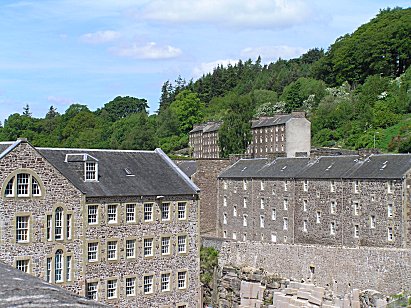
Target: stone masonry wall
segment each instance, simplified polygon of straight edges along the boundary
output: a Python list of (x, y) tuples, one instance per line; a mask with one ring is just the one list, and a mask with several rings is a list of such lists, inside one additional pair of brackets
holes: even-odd
[(216, 235), (217, 209), (217, 177), (224, 168), (228, 167), (230, 163), (229, 160), (221, 159), (205, 159), (201, 160), (197, 160), (197, 171), (192, 177), (193, 182), (200, 188), (200, 233), (203, 235)]
[[(86, 204), (98, 204), (99, 210), (99, 226), (85, 225), (85, 234), (88, 241), (99, 242), (99, 261), (90, 263), (85, 260), (85, 273), (87, 280), (99, 283), (99, 300), (105, 303), (119, 307), (175, 307), (180, 304), (184, 304), (188, 307), (198, 307), (201, 294), (199, 280), (199, 242), (198, 201), (191, 196), (164, 196), (163, 202), (170, 203), (170, 221), (161, 221), (161, 202), (154, 197), (122, 197), (100, 198), (87, 198)], [(118, 292), (118, 299), (107, 299), (106, 292), (106, 285), (108, 279), (117, 279)], [(116, 224), (107, 224), (107, 204), (118, 204), (118, 220)], [(107, 260), (107, 241), (118, 241), (118, 256), (116, 260)], [(153, 294), (144, 294), (143, 289), (143, 275), (154, 275)], [(145, 202), (153, 203), (153, 222), (143, 222), (143, 206)], [(126, 223), (126, 203), (136, 204), (136, 222)], [(126, 239), (136, 239), (136, 258), (126, 258)], [(136, 296), (126, 296), (126, 277), (136, 278)], [(179, 201), (187, 201), (187, 219), (181, 220), (177, 219), (177, 205)], [(143, 255), (144, 245), (143, 238), (153, 238), (153, 257), (147, 257)], [(168, 256), (161, 253), (161, 240), (163, 236), (170, 237), (171, 245), (171, 252)], [(187, 271), (187, 286), (184, 290), (177, 287), (177, 275), (179, 271)], [(170, 273), (170, 280), (171, 284), (170, 291), (161, 291), (161, 273)], [(177, 240), (178, 235), (187, 235), (186, 253), (178, 253)], [(86, 243), (84, 249), (87, 250)]]
[[(353, 248), (330, 246), (278, 244), (256, 242), (244, 242), (226, 241), (222, 244), (219, 238), (214, 245), (220, 246), (219, 261), (219, 267), (229, 266), (240, 267), (250, 266), (256, 268), (262, 268), (267, 271), (297, 281), (310, 281), (319, 287), (327, 287), (336, 295), (343, 295), (349, 293), (354, 289), (373, 289), (388, 295), (396, 294), (404, 290), (411, 290), (411, 251), (407, 249), (366, 247)], [(213, 245), (211, 239), (207, 239), (202, 245)]]
[[(30, 273), (44, 280), (46, 271), (46, 257), (52, 257), (54, 261), (54, 255), (57, 249), (63, 249), (63, 256), (71, 255), (73, 259), (72, 268), (73, 277), (71, 282), (62, 282), (57, 284), (75, 293), (84, 295), (83, 251), (81, 243), (83, 235), (83, 230), (82, 226), (83, 214), (81, 210), (82, 194), (35, 150), (28, 144), (23, 142), (0, 160), (0, 180), (2, 194), (0, 198), (0, 260), (14, 267), (17, 259), (30, 259)], [(16, 171), (35, 175), (42, 184), (42, 197), (4, 197), (4, 191), (11, 174)], [(72, 213), (72, 238), (67, 240), (64, 227), (62, 240), (46, 240), (46, 215), (53, 215), (57, 206), (63, 207), (65, 213)], [(29, 243), (16, 243), (15, 228), (15, 216), (30, 215), (29, 230)]]

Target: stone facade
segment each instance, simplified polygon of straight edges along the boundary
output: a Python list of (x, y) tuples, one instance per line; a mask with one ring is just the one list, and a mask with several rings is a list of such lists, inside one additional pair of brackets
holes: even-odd
[(208, 122), (203, 124), (195, 125), (192, 131), (190, 131), (189, 136), (189, 144), (192, 149), (192, 158), (220, 158), (220, 151), (218, 141), (218, 131), (221, 125), (221, 122)]
[(252, 139), (247, 151), (248, 154), (254, 157), (266, 157), (283, 155), (287, 157), (293, 157), (310, 156), (311, 139), (311, 124), (305, 117), (305, 112), (293, 112), (290, 114), (279, 114), (272, 117), (262, 117), (256, 120), (253, 120), (251, 129), (252, 133)]
[[(318, 162), (305, 159), (278, 159), (272, 163), (260, 161), (260, 166), (253, 165), (257, 160), (246, 160), (240, 161), (239, 167), (233, 167), (221, 175), (218, 184), (218, 236), (239, 241), (255, 240), (266, 242), (335, 245), (354, 247), (363, 246), (409, 248), (409, 236), (410, 176), (411, 166), (403, 165), (404, 170), (394, 175), (395, 170), (386, 170), (391, 176), (363, 174), (361, 179), (361, 169), (365, 172), (372, 166), (372, 172), (383, 172), (388, 164), (394, 169), (397, 158), (408, 160), (408, 156), (383, 155), (371, 157), (362, 161), (354, 157), (348, 162), (348, 157), (324, 158)], [(350, 178), (350, 173), (343, 177), (332, 177), (341, 171), (345, 172), (351, 168), (356, 178)], [(321, 169), (321, 165), (338, 169), (328, 175)], [(291, 169), (299, 164), (295, 171), (282, 178), (281, 173)], [(253, 174), (241, 176), (237, 174), (249, 170), (256, 170)], [(381, 165), (386, 158), (389, 162)]]
[[(131, 190), (128, 196), (89, 195), (77, 187), (75, 176), (70, 179), (45, 158), (44, 154), (23, 140), (6, 153), (0, 155), (0, 169), (1, 194), (0, 203), (0, 260), (80, 295), (91, 297), (101, 302), (120, 307), (198, 307), (200, 295), (199, 272), (199, 205), (197, 193), (158, 195), (137, 195)], [(24, 187), (24, 178), (18, 174), (28, 174), (28, 196), (22, 196), (21, 191)], [(104, 172), (101, 162), (99, 168)], [(97, 181), (92, 187), (100, 185)]]

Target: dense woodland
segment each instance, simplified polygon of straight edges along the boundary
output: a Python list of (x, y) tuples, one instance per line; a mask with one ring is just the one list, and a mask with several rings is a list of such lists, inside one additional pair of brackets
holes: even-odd
[(22, 114), (11, 114), (0, 129), (0, 140), (15, 140), (19, 137), (27, 137), (34, 146), (130, 149), (152, 149), (159, 146), (169, 153), (184, 152), (188, 144), (188, 133), (194, 124), (210, 120), (224, 120), (220, 133), (220, 144), (223, 156), (233, 153), (242, 153), (250, 139), (250, 120), (254, 117), (295, 110), (304, 110), (312, 123), (312, 146), (338, 147), (352, 149), (376, 147), (388, 152), (411, 152), (411, 8), (382, 9), (375, 18), (360, 27), (353, 33), (338, 38), (327, 50), (313, 48), (298, 58), (289, 60), (280, 59), (273, 63), (263, 65), (260, 58), (255, 60), (239, 61), (234, 65), (220, 66), (197, 80), (186, 81), (179, 76), (174, 82), (166, 81), (161, 90), (159, 110), (154, 114), (149, 115), (147, 101), (141, 98), (127, 97), (117, 97), (95, 111), (90, 111), (86, 105), (73, 104), (62, 115), (52, 106), (44, 118), (32, 118), (29, 106), (24, 106)]

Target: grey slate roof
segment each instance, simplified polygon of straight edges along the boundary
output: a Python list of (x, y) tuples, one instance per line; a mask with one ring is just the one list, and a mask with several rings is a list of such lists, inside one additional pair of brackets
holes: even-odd
[(222, 123), (220, 122), (210, 122), (212, 123), (207, 123), (203, 129), (203, 133), (207, 133), (216, 131), (220, 128)]
[(206, 124), (198, 124), (200, 125), (196, 125), (189, 133), (193, 133), (195, 132), (202, 131), (205, 125)]
[(12, 267), (0, 262), (0, 307), (76, 307), (109, 307), (107, 306), (71, 293), (57, 286), (47, 283), (40, 279), (25, 273)]
[(289, 114), (287, 115), (282, 115), (278, 117), (263, 117), (259, 119), (252, 122), (252, 128), (257, 128), (271, 126), (277, 125), (284, 124), (293, 117)]
[[(153, 196), (188, 195), (197, 194), (199, 189), (188, 178), (162, 151), (158, 149), (154, 151), (131, 151), (109, 150), (36, 148), (41, 154), (80, 190), (89, 197), (106, 196)], [(84, 162), (65, 162), (67, 154), (86, 154), (91, 156), (98, 161), (98, 182), (84, 181)], [(131, 172), (131, 175), (127, 175), (126, 168)]]
[(0, 142), (0, 160), (3, 157), (16, 146), (21, 142), (19, 141), (15, 141), (17, 142)]
[(241, 159), (219, 175), (220, 178), (286, 178), (309, 179), (402, 179), (411, 169), (411, 154), (380, 154), (362, 158), (359, 156), (350, 155), (346, 156), (327, 156), (316, 159), (302, 158), (278, 158), (271, 163), (266, 159)]
[(181, 160), (183, 161), (178, 161), (174, 163), (190, 178), (197, 170), (197, 162), (194, 160)]

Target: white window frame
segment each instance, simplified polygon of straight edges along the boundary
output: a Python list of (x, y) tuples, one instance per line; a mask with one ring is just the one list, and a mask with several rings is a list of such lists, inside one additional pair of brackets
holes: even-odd
[(127, 259), (131, 259), (136, 257), (136, 240), (134, 239), (126, 239), (126, 257)]
[(98, 261), (99, 251), (99, 243), (97, 242), (89, 242), (88, 245), (87, 253), (87, 258), (88, 262), (96, 262)]
[(304, 192), (308, 192), (308, 180), (304, 180), (303, 183), (303, 190)]
[(98, 210), (98, 205), (92, 204), (87, 206), (88, 224), (91, 225), (96, 225), (99, 223)]
[(132, 203), (128, 203), (127, 205), (126, 203), (126, 223), (132, 223), (136, 222), (136, 204)]
[(171, 279), (170, 278), (171, 274), (169, 273), (162, 273), (161, 276), (161, 284), (160, 289), (161, 287), (161, 292), (166, 292), (170, 291), (170, 283)]
[(248, 216), (249, 215), (245, 214), (243, 216), (243, 226), (246, 227), (248, 226), (248, 221), (247, 223)]
[(186, 289), (187, 287), (187, 271), (181, 271), (177, 272), (177, 288), (181, 290), (182, 289)]
[(28, 215), (18, 215), (20, 216), (16, 216), (16, 243), (28, 243), (30, 240), (30, 216)]
[(359, 232), (360, 234), (359, 226), (360, 225), (354, 225), (354, 238), (359, 238)]
[(118, 208), (117, 204), (108, 204), (107, 207), (107, 223), (110, 224), (117, 223), (117, 219), (118, 215), (117, 214)]
[(335, 235), (336, 231), (336, 229), (335, 222), (333, 221), (331, 222), (330, 223), (330, 235)]
[(181, 235), (177, 236), (177, 250), (179, 254), (182, 254), (187, 252), (187, 236), (185, 235)]
[(152, 222), (153, 220), (153, 203), (144, 203), (143, 206), (143, 216), (144, 222)]
[(264, 228), (265, 226), (265, 220), (264, 215), (260, 215), (260, 228)]
[(85, 181), (97, 181), (98, 179), (98, 164), (95, 162), (86, 161), (84, 167), (84, 175)]
[(177, 205), (177, 214), (178, 220), (186, 220), (187, 218), (187, 202), (178, 202)]
[(163, 236), (165, 237), (161, 237), (161, 254), (164, 255), (170, 255), (171, 251), (170, 252), (171, 242), (171, 238), (168, 236)]
[(370, 228), (373, 229), (376, 227), (376, 217), (375, 215), (371, 215), (370, 218)]
[(134, 277), (126, 277), (125, 282), (125, 288), (126, 296), (135, 296), (136, 294), (136, 278)]
[(106, 290), (107, 295), (107, 299), (116, 299), (117, 297), (117, 288), (118, 286), (117, 279), (110, 279), (108, 280), (107, 281), (107, 292)]
[(288, 219), (289, 218), (285, 217), (283, 219), (283, 230), (286, 231), (288, 230)]
[(164, 221), (170, 221), (170, 202), (165, 202), (161, 204), (161, 220)]
[(118, 241), (114, 240), (108, 240), (107, 243), (107, 260), (117, 260), (117, 259)]
[(144, 294), (152, 294), (153, 292), (153, 275), (144, 275), (143, 278), (143, 290)]
[(98, 299), (98, 282), (87, 282), (86, 287), (87, 285), (87, 298), (93, 300), (97, 301)]
[(152, 257), (154, 254), (154, 249), (153, 245), (154, 239), (152, 238), (145, 238), (143, 241), (143, 251), (144, 257)]
[(308, 222), (305, 218), (305, 220), (303, 220), (303, 232), (306, 232), (304, 233), (308, 232)]

